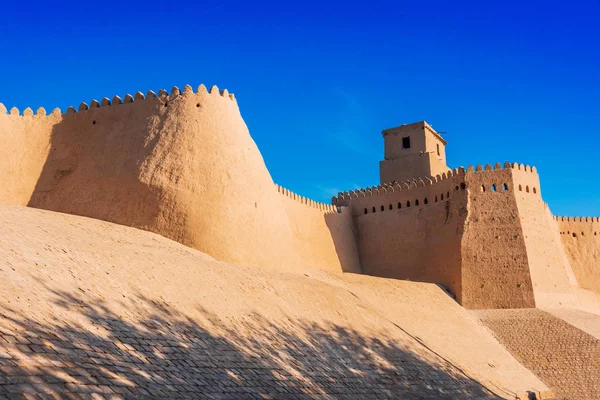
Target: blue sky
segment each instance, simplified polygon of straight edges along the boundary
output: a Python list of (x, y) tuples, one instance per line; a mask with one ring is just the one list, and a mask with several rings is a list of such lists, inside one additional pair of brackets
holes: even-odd
[(0, 101), (8, 107), (65, 108), (86, 101), (152, 89), (216, 84), (236, 94), (242, 113), (276, 183), (319, 201), (329, 201), (333, 192), (378, 184), (378, 163), (383, 154), (382, 129), (425, 119), (437, 129), (446, 133), (449, 166), (514, 161), (537, 166), (542, 182), (542, 194), (556, 215), (600, 216), (599, 154), (600, 122), (600, 1), (460, 1), (320, 2), (308, 0), (300, 2), (130, 2), (126, 5), (97, 2), (59, 3), (12, 2), (2, 5), (0, 80)]

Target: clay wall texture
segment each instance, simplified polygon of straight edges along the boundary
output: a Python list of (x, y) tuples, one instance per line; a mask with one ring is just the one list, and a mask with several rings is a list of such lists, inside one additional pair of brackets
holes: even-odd
[(295, 239), (294, 243), (303, 267), (321, 268), (334, 272), (338, 271), (361, 273), (356, 244), (355, 230), (350, 209), (345, 208), (339, 212), (336, 206), (313, 201), (288, 190), (280, 186), (276, 185), (278, 191), (282, 196), (284, 207), (288, 216), (290, 228)]
[(8, 114), (0, 112), (0, 136), (4, 144), (0, 150), (0, 169), (9, 172), (0, 192), (0, 201), (100, 219), (155, 232), (231, 263), (281, 269), (300, 269), (309, 264), (337, 270), (345, 269), (357, 272), (357, 258), (353, 253), (355, 246), (346, 215), (329, 205), (292, 204), (279, 193), (241, 116), (234, 96), (215, 87), (208, 91), (202, 84), (195, 93), (189, 85), (182, 92), (177, 88), (167, 92), (130, 95), (81, 104), (78, 111), (71, 107), (62, 115), (59, 109), (47, 116), (42, 109), (35, 115), (28, 111), (20, 115), (15, 108)]
[[(585, 256), (566, 256), (554, 218), (541, 196), (539, 177), (535, 168), (521, 164), (497, 163), (457, 169), (435, 177), (414, 179), (341, 193), (332, 199), (335, 205), (351, 207), (356, 224), (360, 262), (363, 273), (378, 276), (437, 283), (447, 288), (464, 307), (475, 309), (496, 308), (577, 307), (594, 312), (600, 311), (600, 299), (591, 283), (584, 287), (579, 285), (577, 275), (571, 267), (574, 257), (586, 258), (586, 267), (577, 264), (577, 270), (588, 271), (587, 281), (597, 282), (595, 251), (586, 251)], [(595, 237), (588, 226), (589, 232), (582, 237)]]
[[(464, 192), (460, 185), (462, 172), (457, 171), (448, 175), (400, 183), (357, 191), (341, 196), (351, 198), (351, 208), (357, 225), (360, 262), (363, 272), (370, 275), (417, 281), (441, 283), (453, 293), (460, 294), (460, 237), (465, 211)], [(345, 202), (342, 198), (336, 200), (336, 204)]]
[(499, 163), (493, 171), (489, 163), (482, 172), (480, 166), (476, 167), (474, 173), (472, 168), (468, 168), (465, 178), (468, 194), (468, 209), (464, 235), (461, 243), (463, 254), (462, 271), (464, 300), (462, 304), (468, 308), (514, 308), (535, 306), (525, 244), (517, 208), (511, 167), (507, 164), (503, 170)]

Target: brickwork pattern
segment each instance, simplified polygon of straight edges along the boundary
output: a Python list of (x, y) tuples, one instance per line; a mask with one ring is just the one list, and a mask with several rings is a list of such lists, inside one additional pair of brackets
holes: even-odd
[(74, 325), (54, 326), (47, 322), (40, 323), (30, 319), (6, 323), (10, 318), (3, 319), (0, 331), (0, 398), (144, 398), (269, 399), (389, 399), (393, 398), (430, 399), (467, 399), (498, 398), (477, 382), (452, 365), (439, 359), (440, 365), (431, 365), (416, 357), (414, 353), (396, 344), (362, 336), (353, 331), (337, 327), (330, 331), (316, 326), (305, 327), (311, 332), (310, 337), (302, 340), (290, 331), (270, 328), (242, 328), (253, 334), (250, 339), (229, 331), (226, 338), (210, 333), (190, 321), (169, 322), (155, 318), (137, 326), (114, 316), (92, 315), (99, 332), (83, 329)]
[(512, 309), (508, 310), (488, 310), (474, 312), (512, 354), (551, 388), (560, 399), (600, 399), (600, 340), (548, 313), (538, 309)]

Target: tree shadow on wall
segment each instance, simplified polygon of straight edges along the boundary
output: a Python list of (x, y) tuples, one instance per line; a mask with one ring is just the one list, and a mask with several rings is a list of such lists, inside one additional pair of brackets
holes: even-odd
[(138, 296), (140, 310), (146, 310), (147, 317), (127, 320), (110, 310), (101, 299), (85, 304), (80, 298), (68, 293), (55, 293), (57, 306), (66, 309), (78, 308), (82, 321), (99, 329), (87, 328), (76, 322), (63, 322), (52, 316), (42, 322), (24, 315), (17, 315), (5, 307), (2, 311), (0, 337), (0, 394), (46, 394), (41, 398), (106, 397), (140, 398), (283, 399), (324, 398), (331, 399), (462, 399), (499, 398), (451, 365), (426, 361), (393, 341), (365, 336), (354, 330), (335, 325), (326, 326), (305, 321), (288, 322), (285, 326), (277, 326), (257, 314), (240, 322), (233, 329), (206, 310), (199, 309), (210, 330), (162, 303)]

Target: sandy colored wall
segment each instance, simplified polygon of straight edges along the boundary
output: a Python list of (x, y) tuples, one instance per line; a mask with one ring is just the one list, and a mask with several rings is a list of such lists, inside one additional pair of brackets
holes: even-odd
[(29, 108), (21, 114), (16, 108), (12, 108), (9, 115), (4, 105), (0, 104), (0, 138), (1, 142), (0, 149), (0, 169), (3, 175), (0, 191), (0, 202), (22, 205), (27, 205), (38, 181), (41, 172), (44, 166), (50, 147), (52, 128), (61, 118), (60, 110), (47, 116), (44, 109), (39, 109), (34, 115)]
[[(484, 168), (480, 165), (475, 168), (469, 167), (465, 176), (468, 195), (468, 216), (462, 241), (462, 270), (463, 306), (473, 309), (484, 308), (510, 308), (535, 307), (535, 303), (529, 269), (526, 247), (515, 195), (512, 170), (509, 164), (505, 164), (505, 169), (498, 163), (493, 168), (489, 164)], [(492, 185), (496, 188), (494, 192)]]
[(361, 272), (356, 241), (356, 231), (354, 227), (351, 210), (346, 207), (340, 207), (339, 213), (337, 207), (314, 201), (276, 185), (278, 191), (281, 195), (289, 220), (290, 226), (294, 239), (294, 243), (303, 267), (318, 268), (333, 272), (350, 272), (357, 273)]
[(72, 214), (87, 216), (156, 232), (231, 263), (289, 269), (299, 267), (293, 236), (283, 203), (241, 116), (235, 99), (225, 91), (220, 92), (215, 86), (209, 93), (202, 85), (195, 94), (191, 87), (187, 86), (182, 93), (176, 87), (169, 93), (128, 96), (81, 105), (77, 112), (72, 108), (62, 115), (34, 116), (0, 115), (0, 133), (5, 143), (0, 167), (9, 169), (19, 165), (16, 176), (3, 186), (2, 201)]
[(336, 204), (350, 203), (355, 219), (358, 232), (358, 244), (361, 266), (364, 273), (375, 276), (439, 283), (451, 291), (460, 300), (461, 292), (460, 269), (460, 238), (466, 211), (464, 191), (460, 184), (462, 180), (461, 173), (457, 169), (455, 174), (444, 175), (429, 179), (407, 182), (355, 191), (344, 194), (335, 199)]
[(600, 222), (598, 218), (582, 217), (556, 217), (554, 223), (561, 242), (570, 265), (575, 275), (580, 287), (593, 291), (600, 294)]
[[(426, 134), (424, 134), (425, 127), (424, 127), (423, 123), (416, 123), (412, 124), (406, 125), (391, 130), (395, 133), (384, 134), (384, 155), (385, 159), (392, 159), (404, 157), (411, 155), (416, 155), (421, 153), (426, 150)], [(410, 148), (406, 149), (403, 149), (403, 137), (410, 137)]]
[[(437, 159), (437, 155), (426, 153), (413, 154), (397, 159), (380, 161), (380, 183), (390, 183), (394, 181), (399, 182), (417, 177), (434, 176), (443, 172), (447, 172), (448, 168)], [(439, 172), (434, 171), (439, 170)]]
[(58, 109), (47, 117), (43, 111), (35, 115), (19, 115), (15, 109), (10, 115), (0, 112), (0, 137), (5, 142), (0, 151), (0, 168), (9, 172), (9, 179), (2, 189), (0, 201), (95, 218), (152, 231), (203, 251), (219, 259), (238, 264), (271, 267), (285, 270), (312, 267), (336, 271), (360, 272), (350, 210), (338, 212), (337, 208), (303, 198), (273, 184), (260, 153), (252, 139), (240, 114), (235, 97), (214, 87), (209, 93), (202, 85), (196, 93), (187, 85), (183, 92), (174, 87), (170, 95), (166, 92), (130, 95), (80, 105), (77, 112), (73, 107), (63, 114)]
[(515, 185), (515, 193), (526, 246), (531, 277), (537, 307), (556, 307), (573, 305), (571, 294), (578, 283), (562, 246), (559, 233), (552, 215), (547, 205), (541, 198), (539, 177), (535, 169), (525, 165), (513, 164), (512, 168)]

